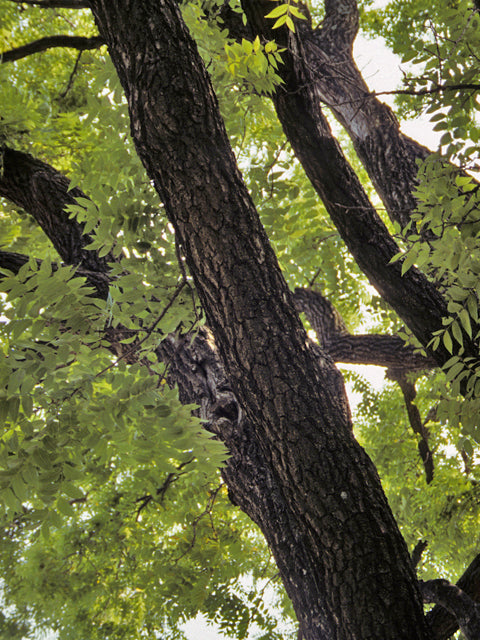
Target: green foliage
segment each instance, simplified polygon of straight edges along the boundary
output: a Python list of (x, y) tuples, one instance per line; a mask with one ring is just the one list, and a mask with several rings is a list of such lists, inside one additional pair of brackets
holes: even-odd
[[(180, 405), (176, 391), (165, 385), (165, 369), (156, 356), (156, 346), (166, 334), (180, 329), (193, 331), (202, 320), (191, 282), (179, 269), (173, 235), (158, 198), (146, 176), (130, 139), (127, 105), (112, 65), (104, 51), (83, 53), (76, 65), (77, 52), (55, 49), (2, 67), (1, 142), (34, 153), (64, 172), (88, 195), (68, 210), (93, 237), (89, 250), (122, 259), (111, 265), (112, 284), (107, 302), (92, 297), (92, 290), (74, 269), (60, 265), (58, 256), (31, 218), (6, 202), (0, 210), (0, 227), (3, 248), (33, 256), (17, 275), (3, 271), (0, 283), (0, 419), (0, 494), (2, 590), (5, 614), (0, 627), (2, 637), (28, 637), (35, 628), (55, 629), (61, 638), (182, 638), (181, 623), (201, 612), (232, 637), (245, 638), (253, 625), (268, 638), (286, 637), (263, 597), (265, 587), (282, 609), (292, 615), (262, 537), (245, 516), (233, 509), (217, 476), (227, 454), (222, 444), (212, 439), (188, 406)], [(228, 45), (220, 23), (203, 19), (199, 4), (185, 5), (186, 18), (196, 26), (201, 54), (216, 61), (212, 70), (234, 145), (246, 156), (263, 123), (270, 127), (272, 154), (281, 144), (278, 124), (273, 122), (271, 106), (255, 92), (272, 90), (281, 53), (275, 43), (243, 45), (252, 58), (244, 61), (245, 77), (228, 69)], [(10, 2), (2, 1), (2, 51), (46, 35), (65, 32), (87, 35), (94, 32), (89, 12), (22, 10)], [(256, 124), (245, 140), (245, 112)]]
[(225, 45), (225, 50), (227, 58), (227, 66), (228, 70), (236, 81), (243, 80), (260, 93), (271, 94), (275, 89), (276, 85), (280, 83), (281, 79), (276, 72), (278, 66), (282, 61), (281, 56), (282, 48), (281, 50), (273, 40), (261, 45), (258, 35), (253, 42), (244, 39), (239, 43), (235, 42)]
[[(260, 638), (292, 638), (292, 631), (278, 623), (292, 620), (292, 611), (263, 538), (251, 522), (232, 506), (217, 473), (228, 453), (202, 429), (200, 421), (165, 383), (166, 372), (155, 351), (164, 335), (179, 330), (194, 332), (202, 320), (192, 283), (179, 267), (172, 230), (130, 140), (127, 103), (104, 47), (98, 51), (50, 50), (1, 67), (0, 143), (30, 152), (56, 166), (87, 194), (68, 210), (93, 237), (89, 250), (115, 257), (108, 301), (96, 299), (83, 277), (64, 265), (31, 217), (6, 202), (0, 207), (1, 248), (33, 256), (17, 275), (3, 271), (0, 283), (0, 561), (5, 612), (0, 621), (0, 638), (28, 637), (34, 628), (56, 629), (60, 639), (81, 638), (97, 639), (182, 638), (181, 623), (201, 612), (233, 638), (246, 638), (255, 624)], [(356, 411), (357, 433), (376, 463), (393, 508), (409, 545), (429, 539), (420, 570), (426, 576), (458, 574), (478, 543), (477, 421), (480, 388), (477, 363), (461, 358), (464, 336), (477, 337), (479, 293), (478, 194), (469, 174), (446, 166), (445, 152), (466, 168), (472, 165), (478, 134), (473, 115), (478, 109), (477, 95), (459, 90), (402, 99), (403, 113), (426, 106), (444, 136), (441, 155), (432, 157), (420, 168), (418, 192), (419, 206), (406, 239), (403, 270), (416, 263), (438, 281), (448, 297), (451, 316), (435, 340), (453, 353), (443, 373), (420, 380), (417, 403), (424, 418), (442, 397), (429, 426), (436, 467), (434, 482), (428, 486), (399, 393), (392, 385), (378, 393), (357, 375), (349, 374), (360, 401)], [(220, 0), (183, 2), (182, 11), (212, 77), (232, 146), (290, 287), (318, 285), (341, 312), (349, 327), (385, 332), (399, 329), (399, 322), (362, 277), (287, 143), (268, 97), (278, 87), (282, 50), (274, 41), (231, 41), (219, 16)], [(445, 83), (475, 82), (478, 64), (478, 17), (466, 2), (455, 3), (455, 13), (443, 3), (394, 1), (385, 11), (369, 11), (370, 2), (360, 3), (371, 32), (381, 31), (393, 49), (408, 58), (411, 51), (404, 32), (417, 34), (410, 61), (417, 65), (408, 80), (410, 88), (429, 89)], [(44, 36), (65, 33), (89, 36), (96, 32), (88, 11), (48, 10), (0, 0), (0, 50), (6, 50)], [(277, 5), (268, 18), (291, 29), (302, 16), (296, 0)], [(311, 2), (309, 9), (317, 22), (323, 17), (323, 2)], [(460, 383), (468, 385), (469, 401), (459, 402)], [(426, 20), (435, 20), (435, 32), (425, 28)], [(230, 6), (241, 14), (238, 1)]]
[[(61, 525), (57, 512), (67, 513), (68, 499), (79, 499), (87, 493), (82, 484), (90, 474), (102, 481), (129, 472), (135, 480), (138, 492), (153, 491), (162, 475), (188, 464), (213, 472), (226, 455), (219, 443), (209, 441), (198, 420), (191, 416), (191, 407), (181, 405), (174, 392), (165, 385), (164, 367), (156, 362), (154, 349), (163, 334), (178, 326), (179, 317), (156, 323), (154, 332), (142, 322), (155, 308), (154, 300), (145, 297), (145, 287), (141, 298), (124, 303), (125, 293), (123, 288), (113, 292), (111, 305), (91, 297), (91, 290), (66, 266), (53, 271), (47, 259), (39, 265), (31, 259), (16, 276), (6, 274), (0, 285), (6, 293), (3, 314), (6, 319), (0, 344), (3, 352), (0, 368), (0, 411), (4, 427), (0, 448), (0, 499), (6, 519), (10, 519), (32, 505), (47, 529), (50, 524)], [(105, 322), (114, 329), (122, 321), (118, 345), (120, 353), (125, 342), (128, 348), (115, 358), (105, 349)], [(126, 276), (119, 279), (120, 286), (140, 285), (139, 279)], [(125, 365), (133, 350), (139, 360), (139, 364)], [(131, 302), (137, 315), (134, 319), (124, 308)]]
[(285, 25), (293, 32), (295, 32), (295, 26), (292, 18), (302, 19), (306, 19), (298, 7), (295, 6), (299, 0), (288, 0), (287, 3), (278, 5), (264, 17), (276, 20), (272, 28), (275, 29)]
[(469, 439), (459, 439), (457, 426), (445, 416), (442, 409), (431, 410), (432, 404), (445, 389), (442, 372), (418, 378), (416, 404), (429, 432), (429, 443), (435, 466), (433, 483), (427, 484), (421, 460), (417, 450), (418, 436), (414, 434), (409, 423), (403, 399), (397, 385), (390, 383), (377, 392), (359, 374), (347, 373), (356, 392), (363, 395), (355, 411), (356, 433), (372, 457), (382, 478), (382, 483), (403, 535), (412, 550), (420, 539), (429, 542), (418, 569), (423, 579), (436, 578), (439, 574), (454, 580), (462, 573), (462, 567), (478, 553), (479, 535), (478, 531), (479, 505), (479, 472), (473, 447)]
[[(255, 588), (271, 578), (274, 568), (270, 560), (258, 561), (265, 553), (265, 544), (260, 536), (251, 532), (245, 516), (230, 507), (225, 487), (217, 483), (209, 486), (198, 474), (179, 473), (167, 487), (166, 475), (162, 486), (166, 489), (148, 502), (138, 491), (128, 474), (91, 489), (85, 499), (75, 501), (67, 514), (62, 514), (62, 527), (52, 528), (47, 538), (42, 534), (34, 517), (27, 513), (7, 530), (2, 538), (0, 561), (11, 599), (28, 603), (30, 613), (38, 622), (58, 630), (61, 638), (87, 637), (92, 639), (153, 637), (156, 631), (162, 630), (162, 637), (183, 637), (177, 626), (200, 610), (228, 632), (240, 638), (253, 620), (275, 639), (276, 621), (264, 606), (257, 607)], [(242, 570), (251, 573), (251, 589), (238, 582), (238, 561)], [(204, 568), (199, 573), (199, 562)]]
[[(477, 171), (479, 130), (477, 115), (480, 103), (478, 97), (478, 54), (480, 50), (479, 30), (480, 18), (472, 3), (464, 1), (448, 3), (390, 3), (377, 24), (371, 23), (372, 30), (379, 30), (381, 25), (385, 27), (383, 33), (395, 51), (401, 54), (404, 61), (413, 65), (405, 80), (406, 87), (417, 97), (402, 98), (403, 110), (423, 108), (429, 115), (435, 130), (441, 133), (439, 150), (419, 165), (419, 184), (416, 191), (419, 207), (405, 231), (405, 250), (394, 259), (402, 259), (402, 272), (415, 265), (430, 275), (444, 293), (448, 302), (449, 317), (444, 319), (444, 326), (432, 337), (431, 346), (436, 350), (441, 344), (453, 357), (444, 365), (446, 382), (439, 408), (439, 415), (465, 435), (480, 441), (480, 425), (478, 418), (480, 387), (478, 356), (465, 357), (464, 341), (479, 339), (480, 252), (478, 208), (479, 204), (478, 185), (473, 172)], [(407, 29), (416, 34), (416, 39), (407, 43), (402, 34)]]

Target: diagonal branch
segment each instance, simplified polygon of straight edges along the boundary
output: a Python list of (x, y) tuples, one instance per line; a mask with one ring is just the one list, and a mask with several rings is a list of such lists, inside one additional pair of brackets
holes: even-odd
[[(252, 27), (259, 36), (268, 39), (273, 38), (286, 49), (278, 72), (284, 83), (278, 87), (273, 97), (277, 113), (286, 135), (312, 184), (322, 200), (332, 220), (360, 268), (380, 294), (398, 314), (426, 349), (434, 332), (443, 329), (442, 319), (448, 315), (446, 302), (432, 283), (416, 269), (411, 269), (402, 275), (400, 262), (391, 264), (391, 260), (398, 251), (397, 245), (371, 203), (357, 176), (343, 154), (319, 106), (321, 95), (319, 83), (322, 78), (318, 66), (326, 57), (312, 39), (316, 36), (308, 25), (298, 22), (296, 34), (282, 28), (273, 32), (264, 17), (269, 1), (242, 0), (242, 6)], [(398, 176), (392, 176), (392, 163), (402, 179), (401, 185), (402, 199), (405, 194), (412, 200), (408, 208), (409, 212), (414, 204), (411, 188), (414, 182), (405, 179), (401, 149), (387, 158), (375, 157), (381, 166), (388, 166), (388, 178), (382, 174), (390, 188), (390, 182), (396, 183)], [(478, 358), (478, 346), (465, 335), (465, 354)], [(441, 346), (442, 351), (430, 353), (440, 365), (452, 356)], [(417, 172), (416, 159), (422, 155), (415, 152), (412, 164)], [(369, 131), (365, 130), (365, 136), (377, 147), (377, 140), (369, 138)], [(348, 67), (348, 52), (344, 52), (345, 63)], [(405, 210), (407, 204), (403, 199), (401, 209)], [(385, 148), (390, 152), (392, 147), (389, 143)]]
[(55, 35), (42, 38), (22, 46), (0, 53), (0, 62), (5, 63), (15, 61), (31, 55), (37, 53), (53, 48), (61, 47), (68, 48), (73, 48), (82, 51), (98, 48), (104, 44), (104, 40), (99, 36), (90, 37), (61, 35)]
[[(426, 616), (432, 631), (435, 640), (446, 640), (452, 636), (459, 628), (459, 624), (454, 614), (442, 606), (436, 605)], [(480, 603), (480, 553), (474, 559), (458, 581), (457, 586), (460, 590), (472, 598), (476, 603)], [(480, 637), (478, 634), (476, 638)]]
[(466, 640), (478, 640), (480, 637), (480, 604), (475, 603), (468, 594), (456, 585), (452, 584), (446, 580), (440, 579), (419, 582), (423, 598), (425, 603), (433, 603), (438, 604), (454, 616)]
[(88, 198), (79, 188), (69, 189), (70, 181), (51, 166), (25, 153), (4, 147), (2, 154), (2, 172), (0, 176), (0, 195), (23, 209), (33, 217), (49, 238), (62, 259), (65, 263), (79, 265), (88, 270), (104, 272), (108, 271), (108, 263), (114, 260), (110, 254), (100, 259), (97, 252), (86, 249), (92, 240), (91, 236), (83, 234), (83, 225), (71, 218), (65, 210), (67, 206), (77, 204), (76, 197)]
[(35, 6), (43, 8), (60, 8), (75, 9), (88, 8), (88, 3), (84, 0), (9, 0), (9, 1), (19, 5), (26, 5)]

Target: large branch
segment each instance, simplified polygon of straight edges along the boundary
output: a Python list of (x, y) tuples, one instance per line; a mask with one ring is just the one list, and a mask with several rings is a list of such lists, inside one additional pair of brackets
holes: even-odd
[(406, 346), (403, 340), (397, 336), (371, 334), (351, 335), (336, 337), (325, 349), (335, 362), (349, 364), (365, 364), (397, 369), (407, 371), (423, 371), (427, 369), (436, 368), (439, 364), (430, 356), (422, 356), (415, 347)]
[[(288, 139), (339, 232), (359, 266), (380, 294), (398, 314), (426, 349), (434, 332), (443, 329), (442, 319), (448, 315), (446, 302), (431, 282), (414, 267), (402, 275), (400, 262), (389, 264), (398, 251), (398, 247), (370, 202), (357, 176), (345, 158), (321, 111), (317, 72), (314, 67), (308, 49), (313, 32), (308, 24), (304, 26), (304, 21), (298, 21), (295, 34), (283, 28), (272, 31), (272, 22), (263, 17), (272, 8), (269, 0), (241, 0), (252, 30), (265, 39), (276, 39), (286, 50), (278, 72), (284, 81), (273, 97), (278, 116)], [(465, 334), (464, 339), (465, 352), (472, 357), (478, 357), (478, 346)], [(431, 356), (441, 365), (452, 355), (441, 345)], [(411, 182), (402, 178), (402, 188), (407, 196), (411, 198)], [(402, 156), (397, 157), (396, 171), (403, 177)]]
[[(355, 0), (327, 1), (325, 18), (321, 29), (314, 29), (310, 21), (296, 21), (297, 45), (292, 51), (293, 57), (301, 56), (296, 65), (290, 56), (284, 57), (285, 65), (278, 70), (283, 79), (291, 79), (286, 88), (308, 82), (313, 99), (311, 108), (314, 114), (319, 109), (321, 102), (329, 106), (350, 136), (356, 150), (384, 203), (391, 218), (405, 225), (415, 204), (411, 189), (415, 186), (418, 167), (416, 160), (428, 157), (429, 150), (401, 133), (398, 122), (390, 108), (381, 102), (369, 90), (353, 60), (352, 47), (358, 28), (358, 10)], [(279, 41), (279, 30), (271, 31), (272, 21), (262, 19), (271, 8), (269, 0), (242, 0), (243, 7), (249, 19), (248, 24), (252, 34)], [(224, 7), (221, 15), (233, 38), (244, 37), (238, 17)]]
[[(435, 640), (446, 640), (452, 636), (459, 628), (459, 624), (457, 619), (453, 613), (443, 606), (437, 605), (427, 615), (427, 619), (432, 630)], [(480, 603), (480, 553), (474, 559), (458, 581), (456, 586), (460, 589), (477, 603)]]
[(63, 261), (68, 264), (80, 265), (89, 271), (108, 271), (108, 262), (114, 260), (110, 254), (102, 258), (98, 257), (98, 252), (86, 249), (92, 240), (91, 236), (83, 234), (83, 225), (72, 219), (65, 210), (67, 206), (77, 204), (76, 197), (88, 198), (79, 188), (69, 189), (70, 181), (51, 166), (25, 153), (5, 147), (2, 150), (2, 171), (0, 175), (0, 195), (23, 209), (33, 217), (49, 238)]
[[(367, 336), (353, 336), (349, 334), (343, 319), (334, 306), (317, 291), (296, 288), (294, 297), (297, 310), (304, 312), (308, 321), (314, 330), (321, 345), (336, 361), (359, 362), (357, 358), (361, 356), (363, 361), (388, 367), (388, 376), (399, 384), (403, 394), (410, 424), (414, 432), (421, 437), (417, 446), (425, 469), (427, 484), (433, 480), (434, 465), (433, 456), (428, 443), (429, 431), (423, 423), (418, 409), (414, 402), (416, 395), (415, 385), (406, 377), (413, 367), (405, 367), (406, 363), (413, 361), (420, 364), (420, 368), (424, 369), (436, 365), (410, 348), (405, 347), (401, 339), (394, 336), (373, 335)], [(352, 350), (352, 357), (347, 350), (343, 357), (338, 355), (348, 344)], [(336, 352), (337, 358), (333, 357), (332, 353)]]
[(44, 51), (48, 49), (61, 47), (66, 48), (73, 48), (82, 51), (98, 48), (104, 44), (103, 40), (100, 36), (89, 37), (62, 35), (54, 35), (41, 38), (25, 45), (9, 50), (0, 53), (0, 62), (4, 63), (18, 60), (36, 53)]
[[(312, 71), (312, 78), (321, 101), (329, 107), (350, 136), (354, 147), (370, 178), (382, 200), (391, 219), (399, 222), (403, 228), (409, 221), (411, 212), (417, 207), (413, 192), (417, 183), (418, 161), (423, 160), (431, 153), (429, 149), (408, 137), (401, 132), (399, 123), (391, 108), (378, 99), (378, 94), (370, 91), (353, 58), (352, 46), (356, 33), (350, 26), (358, 17), (357, 0), (341, 2), (325, 0), (325, 18), (321, 28), (314, 30), (305, 25), (301, 26), (305, 58)], [(461, 86), (441, 86), (418, 93), (423, 94), (449, 90), (462, 90)], [(469, 90), (478, 92), (479, 86), (472, 84)], [(399, 90), (399, 93), (413, 93)]]
[(379, 335), (353, 335), (349, 333), (342, 318), (331, 302), (317, 291), (297, 288), (294, 294), (295, 305), (299, 312), (304, 312), (307, 319), (315, 332), (319, 343), (335, 362), (354, 364), (367, 364), (381, 366), (401, 371), (410, 371), (430, 369), (437, 366), (436, 361), (430, 356), (423, 356), (414, 347), (406, 346), (403, 340), (397, 336)]
[[(353, 59), (352, 46), (356, 34), (350, 27), (352, 20), (358, 20), (357, 0), (350, 0), (340, 3), (326, 0), (325, 5), (326, 16), (321, 29), (302, 28), (302, 40), (306, 62), (312, 70), (312, 76), (320, 100), (330, 107), (351, 138), (355, 149), (366, 169), (392, 220), (396, 220), (404, 227), (416, 205), (412, 192), (415, 185), (418, 168), (417, 160), (426, 158), (430, 150), (401, 133), (398, 121), (390, 108), (379, 100), (371, 93)], [(336, 8), (340, 5), (347, 8), (341, 12)]]
[[(85, 250), (79, 251), (75, 244), (80, 238), (88, 245), (90, 238), (84, 238), (82, 225), (75, 219), (63, 214), (64, 207), (72, 202), (71, 194), (86, 196), (79, 189), (68, 192), (69, 182), (67, 178), (50, 165), (21, 152), (5, 149), (5, 174), (0, 181), (0, 194), (21, 205), (36, 218), (44, 229), (50, 231), (60, 254), (65, 263), (80, 266), (76, 273), (85, 277), (102, 298), (108, 294), (109, 279), (104, 275), (106, 268), (105, 259), (99, 259), (96, 252)], [(377, 365), (402, 370), (423, 370), (437, 366), (433, 358), (421, 356), (414, 348), (405, 346), (402, 340), (396, 336), (378, 335), (353, 335), (348, 332), (343, 320), (331, 303), (317, 291), (296, 288), (294, 295), (295, 304), (299, 312), (303, 311), (317, 335), (319, 342), (334, 362)], [(28, 256), (0, 250), (0, 266), (15, 272), (28, 261)], [(41, 175), (42, 193), (48, 193), (48, 198), (37, 199), (39, 195), (38, 184), (39, 180), (38, 171)], [(42, 214), (45, 208), (50, 209)]]
[(456, 585), (451, 584), (446, 580), (439, 579), (421, 582), (421, 590), (425, 602), (438, 604), (448, 611), (455, 619), (466, 640), (478, 640), (480, 637), (480, 605), (476, 603), (461, 589)]

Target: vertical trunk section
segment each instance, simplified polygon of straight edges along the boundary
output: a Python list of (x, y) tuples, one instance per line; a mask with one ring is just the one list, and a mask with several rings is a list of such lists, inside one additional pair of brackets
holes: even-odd
[(405, 545), (389, 509), (373, 465), (353, 438), (342, 380), (330, 359), (317, 362), (306, 345), (306, 337), (292, 304), (291, 297), (232, 155), (210, 82), (194, 44), (186, 30), (174, 0), (90, 0), (101, 33), (107, 43), (128, 100), (133, 136), (140, 156), (161, 197), (181, 243), (235, 396), (246, 416), (220, 434), (234, 454), (225, 473), (234, 499), (260, 526), (272, 548), (307, 640), (368, 640), (427, 640), (428, 634), (415, 577)]

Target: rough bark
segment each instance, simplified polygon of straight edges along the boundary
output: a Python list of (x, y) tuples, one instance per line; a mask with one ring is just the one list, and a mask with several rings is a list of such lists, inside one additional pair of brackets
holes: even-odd
[(407, 224), (416, 205), (412, 191), (415, 186), (418, 169), (417, 160), (426, 158), (431, 151), (401, 133), (398, 121), (390, 108), (371, 93), (353, 59), (352, 48), (358, 29), (359, 14), (356, 0), (347, 0), (343, 3), (325, 1), (325, 19), (318, 30), (305, 29), (304, 48), (307, 63), (312, 66), (313, 75), (317, 81), (318, 93), (322, 102), (330, 107), (351, 138), (355, 149), (384, 204), (392, 220), (398, 221), (402, 227)]
[(421, 355), (415, 348), (406, 346), (403, 340), (397, 336), (368, 334), (360, 335), (349, 334), (348, 336), (341, 336), (334, 339), (325, 349), (335, 362), (349, 364), (367, 364), (413, 372), (434, 368), (438, 365), (432, 357)]
[(480, 636), (480, 605), (476, 603), (457, 585), (450, 584), (447, 580), (439, 579), (421, 582), (421, 590), (425, 603), (437, 603), (440, 605), (454, 616), (462, 633), (466, 640), (477, 640)]
[[(417, 159), (425, 159), (430, 150), (401, 133), (398, 121), (390, 108), (379, 100), (369, 89), (355, 63), (352, 51), (353, 43), (358, 31), (359, 16), (356, 0), (346, 0), (346, 2), (325, 2), (325, 18), (320, 27), (314, 28), (310, 20), (296, 22), (297, 37), (301, 45), (303, 64), (309, 71), (310, 91), (315, 95), (317, 108), (321, 103), (329, 107), (350, 136), (355, 149), (384, 204), (391, 219), (399, 222), (403, 228), (409, 220), (411, 211), (415, 208), (415, 200), (412, 194), (418, 170)], [(260, 33), (269, 37), (276, 37), (271, 31), (272, 21), (262, 19), (272, 9), (269, 0), (243, 0), (242, 5), (249, 19), (249, 25), (253, 33)], [(222, 15), (234, 38), (241, 27), (237, 17), (225, 7), (222, 11)], [(280, 70), (284, 78), (287, 73), (298, 73), (287, 58), (286, 65), (289, 69)]]
[(81, 190), (76, 187), (68, 191), (70, 181), (48, 164), (37, 159), (28, 154), (11, 149), (4, 146), (0, 151), (0, 197), (4, 197), (33, 216), (36, 221), (48, 237), (64, 262), (81, 266), (90, 271), (108, 271), (108, 262), (115, 260), (110, 253), (102, 258), (98, 258), (98, 252), (86, 249), (92, 240), (90, 235), (83, 233), (83, 224), (70, 224), (69, 215), (65, 210), (67, 206), (77, 204), (76, 197), (88, 198)]
[(233, 498), (261, 527), (273, 551), (306, 640), (325, 638), (342, 640), (378, 637), (411, 640), (429, 637), (419, 597), (418, 588), (408, 554), (385, 499), (373, 465), (353, 438), (341, 378), (328, 357), (319, 364), (310, 352), (289, 293), (235, 163), (207, 74), (173, 0), (91, 0), (90, 4), (124, 88), (130, 111), (132, 132), (138, 152), (165, 205), (166, 212), (174, 226), (218, 346), (230, 385), (247, 419), (237, 424), (229, 448), (238, 447), (238, 464), (228, 481)]
[[(459, 628), (458, 622), (453, 613), (438, 604), (427, 615), (427, 619), (432, 629), (433, 637), (437, 640), (446, 640), (452, 636)], [(457, 587), (467, 594), (471, 598), (478, 603), (480, 602), (480, 555), (477, 555), (457, 582)]]

